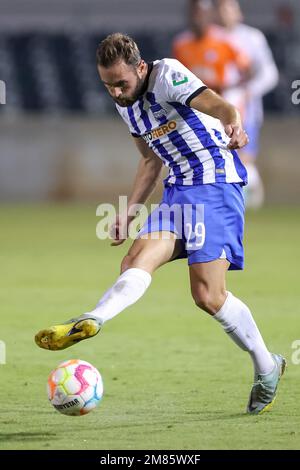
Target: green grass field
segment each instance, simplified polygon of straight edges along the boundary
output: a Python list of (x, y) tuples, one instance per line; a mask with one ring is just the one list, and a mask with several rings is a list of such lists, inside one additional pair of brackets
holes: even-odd
[[(228, 287), (251, 307), (270, 350), (284, 354), (290, 366), (280, 385), (276, 404), (272, 412), (258, 417), (245, 415), (245, 409), (252, 380), (252, 365), (247, 353), (240, 351), (225, 335), (218, 324), (195, 306), (189, 292), (188, 273), (186, 260), (177, 261), (160, 269), (155, 275), (152, 286), (142, 300), (107, 324), (99, 336), (62, 352), (51, 352), (38, 349), (32, 340), (36, 331), (92, 308), (102, 293), (115, 279), (119, 272), (119, 262), (129, 245), (110, 248), (109, 242), (96, 240), (96, 205), (78, 206), (19, 206), (1, 205), (0, 209), (1, 225), (0, 240), (1, 244), (0, 257), (1, 274), (0, 293), (1, 318), (0, 339), (6, 343), (7, 363), (0, 366), (1, 388), (0, 449), (295, 449), (300, 448), (300, 366), (292, 364), (292, 342), (300, 337), (300, 305), (299, 270), (300, 210), (279, 208), (248, 215), (246, 234), (246, 271), (228, 274)], [(87, 360), (99, 369), (104, 379), (105, 395), (98, 409), (89, 415), (78, 418), (62, 416), (52, 408), (46, 397), (46, 383), (49, 372), (61, 361), (73, 358)]]

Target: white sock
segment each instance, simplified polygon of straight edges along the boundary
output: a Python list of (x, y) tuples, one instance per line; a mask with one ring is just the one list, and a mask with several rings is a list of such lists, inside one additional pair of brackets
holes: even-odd
[(249, 309), (242, 301), (235, 297), (229, 292), (224, 304), (214, 317), (222, 326), (225, 331), (239, 347), (246, 351), (248, 351), (253, 361), (255, 373), (261, 375), (270, 373), (274, 368), (274, 361), (270, 353), (267, 348), (254, 320)]
[(133, 304), (145, 293), (151, 282), (151, 275), (144, 270), (137, 268), (130, 268), (120, 275), (116, 282), (109, 290), (105, 292), (94, 310), (82, 316), (93, 316), (100, 320), (100, 323), (103, 324), (117, 315), (127, 307)]

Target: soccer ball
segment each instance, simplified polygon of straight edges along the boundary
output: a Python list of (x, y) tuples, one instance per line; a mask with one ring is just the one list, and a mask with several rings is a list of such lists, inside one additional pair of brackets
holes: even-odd
[(63, 362), (54, 370), (50, 373), (47, 386), (48, 398), (56, 410), (63, 414), (71, 416), (78, 416), (86, 414), (95, 408), (102, 398), (103, 394), (103, 385), (102, 378), (98, 370), (88, 362), (76, 359)]

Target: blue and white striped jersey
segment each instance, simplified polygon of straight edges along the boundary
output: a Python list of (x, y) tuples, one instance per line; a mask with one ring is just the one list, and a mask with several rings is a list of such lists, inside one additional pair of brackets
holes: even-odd
[(164, 183), (180, 185), (196, 185), (220, 182), (225, 183), (247, 183), (247, 173), (236, 152), (226, 149), (229, 140), (220, 121), (212, 117), (193, 109), (189, 105), (192, 99), (206, 88), (202, 81), (192, 73), (178, 61), (173, 59), (164, 59), (153, 62), (151, 66), (146, 90), (131, 107), (121, 107), (116, 105), (118, 111), (128, 126), (131, 133), (134, 137), (142, 137), (169, 169), (169, 174)]

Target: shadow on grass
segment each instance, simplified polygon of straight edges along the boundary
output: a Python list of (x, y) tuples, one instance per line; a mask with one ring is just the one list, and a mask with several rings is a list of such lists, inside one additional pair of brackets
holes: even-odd
[(182, 421), (186, 424), (192, 424), (197, 423), (202, 424), (215, 421), (235, 421), (244, 422), (248, 419), (251, 423), (251, 419), (255, 417), (245, 413), (233, 413), (227, 414), (223, 412), (216, 412), (212, 414), (205, 414), (199, 411), (200, 412), (186, 412), (184, 416), (176, 420), (160, 419), (144, 422), (125, 422), (114, 424), (107, 424), (103, 425), (103, 430), (112, 429), (117, 429), (136, 428), (148, 426), (150, 427), (157, 426), (163, 426), (170, 429), (179, 425), (182, 425)]
[(225, 413), (222, 411), (216, 411), (212, 413), (206, 413), (206, 414), (200, 411), (188, 411), (184, 414), (188, 415), (192, 415), (198, 418), (195, 419), (197, 420), (204, 421), (225, 420), (223, 421), (235, 419), (244, 419), (249, 418), (250, 415), (245, 412)]
[(36, 432), (18, 432), (6, 433), (0, 432), (0, 442), (11, 441), (25, 441), (29, 440), (36, 441), (44, 441), (49, 439), (49, 438), (53, 439), (57, 439), (56, 434), (57, 433), (52, 433), (48, 432), (44, 433)]

